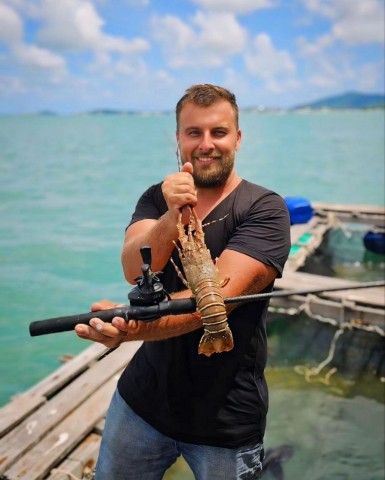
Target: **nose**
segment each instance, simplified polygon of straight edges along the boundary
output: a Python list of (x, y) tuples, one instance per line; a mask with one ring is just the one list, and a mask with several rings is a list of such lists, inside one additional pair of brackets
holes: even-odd
[(215, 148), (211, 134), (208, 131), (207, 133), (203, 133), (201, 139), (199, 146), (199, 149), (203, 151), (209, 151), (215, 149)]

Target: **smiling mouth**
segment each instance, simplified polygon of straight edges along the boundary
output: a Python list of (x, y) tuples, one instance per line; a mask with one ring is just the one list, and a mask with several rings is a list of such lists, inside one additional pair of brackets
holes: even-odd
[(215, 161), (213, 160), (217, 160), (221, 157), (219, 156), (199, 156), (195, 157), (195, 159), (203, 163), (208, 162)]

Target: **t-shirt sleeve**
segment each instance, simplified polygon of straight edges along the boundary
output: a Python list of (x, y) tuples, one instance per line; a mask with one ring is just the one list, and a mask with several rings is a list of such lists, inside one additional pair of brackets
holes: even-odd
[(289, 214), (284, 200), (277, 194), (271, 192), (254, 202), (245, 214), (241, 222), (227, 244), (228, 249), (234, 250), (252, 257), (268, 265), (275, 267), (278, 272), (278, 277), (282, 276), (283, 269), (290, 250), (290, 225)]
[(152, 186), (145, 191), (139, 199), (136, 206), (130, 222), (129, 226), (138, 221), (145, 219), (157, 219), (167, 211), (167, 205), (162, 194), (161, 188), (161, 184), (157, 184)]

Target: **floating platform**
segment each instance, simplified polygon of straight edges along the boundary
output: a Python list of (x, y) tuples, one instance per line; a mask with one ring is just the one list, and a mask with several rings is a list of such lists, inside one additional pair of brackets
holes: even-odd
[(329, 231), (337, 228), (346, 229), (349, 224), (364, 224), (370, 227), (385, 228), (385, 207), (355, 205), (333, 205), (322, 203), (313, 203), (314, 215), (306, 224), (291, 225), (291, 251), (282, 278), (275, 281), (275, 289), (280, 290), (323, 289), (342, 287), (351, 285), (353, 289), (336, 292), (325, 292), (317, 295), (295, 296), (270, 300), (271, 311), (301, 309), (311, 316), (322, 316), (336, 323), (351, 323), (357, 327), (362, 326), (369, 330), (383, 332), (385, 328), (385, 289), (381, 287), (354, 290), (355, 282), (338, 278), (301, 272), (299, 270), (321, 245)]
[[(106, 411), (120, 375), (142, 342), (123, 343), (117, 350), (102, 358), (107, 349), (98, 344), (93, 344), (26, 392), (15, 397), (0, 410), (0, 480), (89, 480), (97, 459)], [(308, 223), (291, 227), (292, 249), (282, 278), (276, 281), (276, 289), (290, 290), (327, 288), (356, 283), (340, 279), (300, 272), (300, 268), (321, 244), (327, 232), (343, 223), (364, 223), (368, 225), (385, 226), (385, 209), (378, 207), (331, 205), (314, 203), (314, 215)], [(304, 296), (296, 295), (286, 298), (271, 299), (272, 311), (304, 312), (312, 317), (325, 319), (340, 327), (344, 325), (371, 330), (380, 334), (384, 333), (385, 307), (384, 288), (349, 290)]]

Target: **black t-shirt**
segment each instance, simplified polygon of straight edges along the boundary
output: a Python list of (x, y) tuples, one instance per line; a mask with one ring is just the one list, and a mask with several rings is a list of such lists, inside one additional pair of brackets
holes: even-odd
[[(147, 342), (143, 344), (123, 373), (118, 383), (119, 392), (133, 410), (157, 430), (175, 440), (189, 443), (234, 448), (263, 440), (268, 402), (268, 393), (264, 375), (267, 354), (266, 337), (266, 317), (268, 300), (241, 304), (229, 314), (228, 322), (234, 338), (234, 348), (229, 352), (214, 354), (209, 357), (198, 355), (198, 345), (204, 329), (166, 340)], [(213, 222), (205, 228), (205, 240), (213, 258), (219, 257), (223, 249), (232, 249), (275, 267), (280, 277), (290, 249), (290, 223), (286, 204), (280, 196), (260, 186), (244, 180), (204, 219), (203, 223)], [(161, 183), (149, 188), (141, 197), (132, 218), (131, 223), (144, 219), (157, 219), (168, 210), (161, 189)], [(164, 269), (163, 283), (167, 291), (171, 293), (185, 288), (169, 260)], [(173, 260), (181, 268), (177, 253), (174, 249)], [(264, 291), (270, 291), (273, 287), (272, 283)]]

